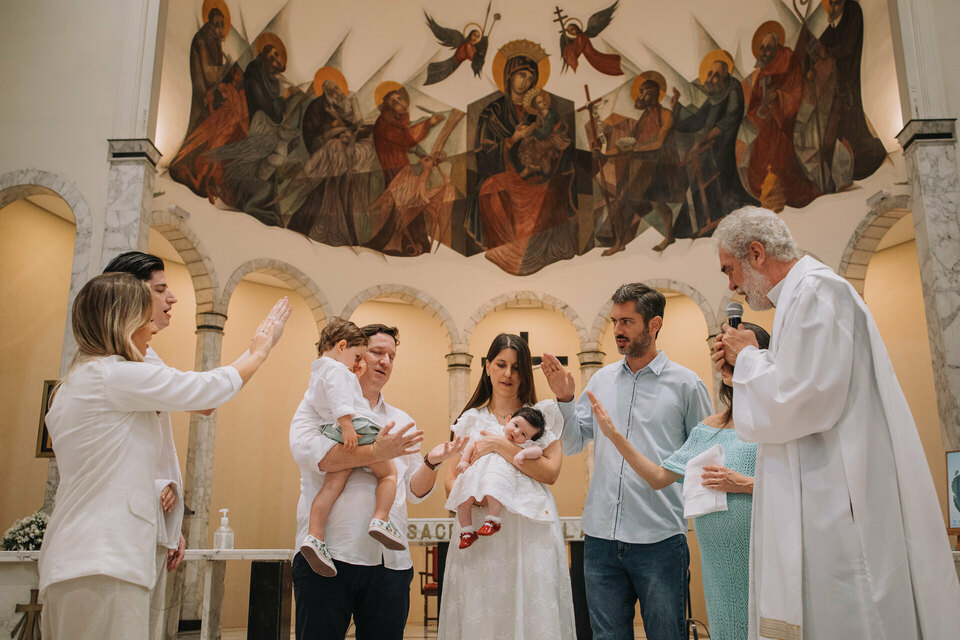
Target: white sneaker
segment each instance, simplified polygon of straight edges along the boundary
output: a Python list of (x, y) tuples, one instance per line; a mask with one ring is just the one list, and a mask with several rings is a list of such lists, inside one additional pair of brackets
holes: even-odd
[(337, 571), (333, 559), (325, 542), (308, 533), (300, 547), (300, 551), (314, 572), (324, 577), (332, 577), (337, 575)]
[(402, 550), (406, 547), (401, 532), (389, 520), (385, 521), (374, 518), (372, 519), (368, 528), (368, 533), (389, 550)]

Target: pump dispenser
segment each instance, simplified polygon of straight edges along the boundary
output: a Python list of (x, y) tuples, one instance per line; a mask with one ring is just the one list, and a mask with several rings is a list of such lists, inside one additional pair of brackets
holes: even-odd
[(224, 508), (219, 510), (222, 514), (221, 525), (215, 532), (213, 545), (215, 549), (230, 549), (234, 548), (234, 535), (233, 530), (229, 527), (227, 514), (230, 509)]

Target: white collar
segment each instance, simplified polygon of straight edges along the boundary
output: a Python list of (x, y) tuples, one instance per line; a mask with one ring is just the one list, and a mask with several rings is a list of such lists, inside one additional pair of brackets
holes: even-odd
[(771, 302), (776, 308), (778, 300), (782, 292), (786, 278), (785, 277), (772, 287), (766, 295)]

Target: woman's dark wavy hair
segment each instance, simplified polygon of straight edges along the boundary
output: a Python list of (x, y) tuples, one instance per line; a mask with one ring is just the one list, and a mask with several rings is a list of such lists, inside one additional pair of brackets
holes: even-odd
[[(517, 355), (517, 367), (520, 379), (518, 391), (518, 397), (522, 404), (531, 405), (536, 403), (536, 394), (534, 386), (532, 357), (527, 342), (517, 335), (502, 333), (495, 337), (490, 346), (486, 355), (486, 362), (492, 362), (500, 352), (507, 348), (515, 351)], [(468, 401), (460, 415), (468, 409), (481, 407), (487, 404), (492, 396), (492, 384), (489, 376), (486, 372), (486, 367), (482, 367), (480, 380), (472, 396)]]
[[(719, 390), (719, 398), (722, 403), (728, 407), (723, 416), (724, 425), (730, 424), (733, 414), (733, 387), (724, 383)], [(769, 347), (770, 337), (769, 333), (761, 327), (755, 324), (748, 322), (742, 322), (740, 326), (751, 331), (755, 334), (760, 349), (766, 349)]]

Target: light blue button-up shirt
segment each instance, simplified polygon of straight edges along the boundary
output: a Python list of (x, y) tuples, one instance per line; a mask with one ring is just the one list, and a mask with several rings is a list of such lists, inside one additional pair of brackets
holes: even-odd
[[(595, 441), (593, 474), (583, 511), (582, 524), (584, 533), (593, 537), (630, 543), (650, 544), (687, 531), (687, 524), (683, 516), (682, 489), (677, 482), (657, 492), (629, 466), (610, 440), (604, 436), (596, 426), (588, 397), (584, 392), (576, 402), (558, 403), (564, 419), (562, 445), (565, 455), (576, 455), (591, 440)], [(596, 396), (608, 411), (615, 426), (642, 454), (659, 464), (683, 445), (694, 426), (703, 418), (713, 412), (707, 388), (694, 372), (672, 361), (661, 351), (649, 364), (634, 374), (624, 359), (604, 367), (594, 374), (585, 388)]]

